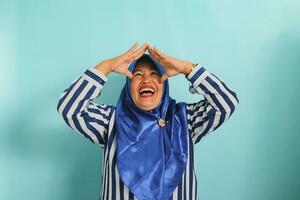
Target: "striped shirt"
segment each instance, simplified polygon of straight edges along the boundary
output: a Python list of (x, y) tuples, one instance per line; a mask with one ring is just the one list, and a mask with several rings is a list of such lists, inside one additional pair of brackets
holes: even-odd
[[(101, 104), (96, 104), (92, 102), (95, 98), (100, 96), (102, 88), (108, 78), (91, 66), (84, 73), (74, 80), (68, 88), (63, 91), (60, 98), (57, 106), (57, 110), (67, 124), (71, 128), (88, 139), (93, 143), (97, 144), (103, 149), (102, 172), (102, 181), (101, 200), (137, 200), (137, 198), (127, 187), (122, 181), (119, 175), (116, 163), (116, 137), (114, 129), (115, 117), (115, 107), (112, 105)], [(190, 83), (190, 90), (198, 93), (204, 95), (204, 99), (200, 100), (199, 102), (186, 104), (188, 128), (189, 134), (187, 134), (188, 144), (188, 158), (186, 168), (182, 176), (182, 181), (176, 188), (169, 200), (198, 200), (197, 189), (197, 181), (194, 166), (194, 145), (200, 141), (202, 137), (215, 130), (229, 118), (239, 103), (236, 93), (227, 86), (215, 74), (208, 72), (203, 66), (199, 65), (186, 77)]]

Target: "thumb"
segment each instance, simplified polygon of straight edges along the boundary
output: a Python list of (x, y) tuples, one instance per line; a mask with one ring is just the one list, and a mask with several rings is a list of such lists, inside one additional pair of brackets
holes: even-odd
[(165, 74), (163, 74), (160, 79), (160, 83), (163, 83), (167, 78), (168, 80), (168, 76)]

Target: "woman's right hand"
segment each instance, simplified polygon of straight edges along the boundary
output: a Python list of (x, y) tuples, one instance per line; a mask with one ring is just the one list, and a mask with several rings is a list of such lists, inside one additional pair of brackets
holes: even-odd
[(110, 59), (105, 60), (101, 62), (96, 66), (95, 65), (96, 70), (100, 71), (101, 72), (107, 77), (110, 72), (114, 72), (126, 75), (127, 76), (131, 79), (132, 77), (132, 73), (128, 70), (128, 66), (132, 61), (136, 60), (142, 56), (148, 48), (148, 44), (144, 43), (139, 49), (137, 49), (138, 45), (137, 41), (130, 49), (121, 55)]

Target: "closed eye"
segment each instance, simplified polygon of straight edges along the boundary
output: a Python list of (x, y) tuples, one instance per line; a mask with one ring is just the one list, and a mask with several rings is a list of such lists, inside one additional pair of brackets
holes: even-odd
[(141, 76), (143, 74), (140, 72), (136, 72), (132, 75), (137, 76)]
[(155, 71), (154, 71), (150, 73), (152, 74), (150, 75), (155, 75), (159, 76), (159, 73)]

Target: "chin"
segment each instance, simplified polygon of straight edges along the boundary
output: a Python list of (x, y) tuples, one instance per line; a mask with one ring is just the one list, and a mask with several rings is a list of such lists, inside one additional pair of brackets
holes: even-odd
[(136, 106), (142, 110), (147, 111), (149, 111), (155, 108), (155, 106), (144, 106), (138, 105)]

